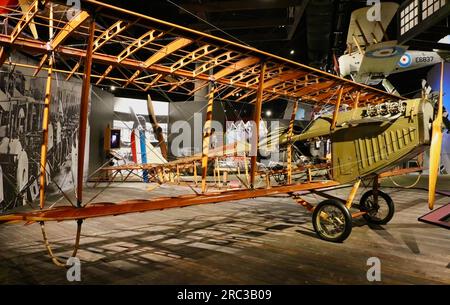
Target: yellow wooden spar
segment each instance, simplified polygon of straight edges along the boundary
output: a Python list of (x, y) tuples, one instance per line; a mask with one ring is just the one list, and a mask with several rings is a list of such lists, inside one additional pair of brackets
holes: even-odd
[(429, 208), (432, 209), (434, 208), (436, 185), (437, 181), (437, 177), (439, 173), (440, 158), (442, 145), (442, 140), (443, 108), (443, 92), (444, 70), (444, 63), (443, 60), (441, 64), (440, 81), (440, 89), (436, 116), (432, 124), (432, 137), (430, 150), (429, 173), (429, 193), (428, 200)]

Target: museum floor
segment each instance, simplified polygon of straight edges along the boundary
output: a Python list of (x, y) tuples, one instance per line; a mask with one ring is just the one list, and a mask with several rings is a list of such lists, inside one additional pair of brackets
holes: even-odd
[[(381, 278), (383, 284), (450, 284), (450, 236), (448, 230), (416, 221), (428, 211), (426, 203), (427, 194), (423, 191), (387, 188), (386, 192), (391, 194), (396, 205), (396, 214), (388, 226), (368, 226), (362, 219), (354, 221), (354, 226), (351, 236), (342, 244), (326, 242), (317, 238), (312, 227), (310, 215), (286, 196), (260, 198), (230, 203), (223, 203), (88, 220), (84, 223), (79, 256), (81, 260), (81, 284), (319, 284), (366, 284), (367, 258), (376, 256), (381, 260)], [(42, 242), (39, 225), (8, 224), (0, 226), (0, 283), (13, 284), (18, 283), (67, 284), (65, 269), (52, 265)], [(152, 196), (166, 196), (189, 192), (189, 188), (170, 185), (158, 187), (150, 192), (148, 184), (136, 183), (113, 184), (97, 200), (117, 201), (128, 198), (144, 198)], [(67, 258), (71, 253), (75, 231), (75, 221), (48, 224), (48, 234), (57, 254)], [(86, 199), (99, 192), (101, 188), (86, 188), (85, 195)], [(437, 206), (447, 203), (450, 198), (438, 196)], [(345, 198), (349, 188), (332, 192)], [(320, 197), (310, 196), (311, 202), (316, 202)]]

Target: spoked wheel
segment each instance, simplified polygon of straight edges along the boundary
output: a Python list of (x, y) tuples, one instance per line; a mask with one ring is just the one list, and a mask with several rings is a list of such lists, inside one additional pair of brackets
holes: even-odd
[(364, 219), (369, 223), (382, 225), (383, 224), (387, 224), (392, 218), (394, 214), (395, 210), (393, 201), (391, 197), (387, 194), (381, 191), (377, 190), (377, 196), (375, 196), (373, 190), (370, 190), (363, 194), (360, 200), (360, 211), (367, 212), (367, 213), (363, 215)]
[(312, 218), (314, 228), (316, 232), (321, 239), (333, 242), (342, 242), (349, 236), (352, 230), (352, 218), (350, 213), (343, 203), (335, 200), (324, 200), (315, 207)]

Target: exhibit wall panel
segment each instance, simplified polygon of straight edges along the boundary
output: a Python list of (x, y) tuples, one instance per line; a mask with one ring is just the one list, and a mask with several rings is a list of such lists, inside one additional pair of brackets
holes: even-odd
[[(113, 113), (112, 118), (113, 121), (112, 126), (113, 129), (120, 130), (120, 148), (113, 150), (124, 159), (116, 164), (131, 163), (133, 162), (131, 147), (132, 130), (136, 131), (140, 130), (144, 131), (146, 147), (153, 147), (160, 155), (161, 151), (156, 136), (153, 131), (148, 112), (147, 100), (141, 99), (122, 97), (114, 97)], [(163, 135), (166, 142), (168, 137), (169, 107), (169, 103), (165, 101), (158, 101), (154, 100), (152, 102), (157, 122), (162, 129)]]
[[(0, 165), (1, 169), (0, 188), (0, 213), (27, 204), (35, 206), (39, 196), (39, 183), (41, 148), (43, 136), (42, 125), (47, 74), (45, 69), (41, 70), (37, 76), (33, 76), (34, 70), (5, 64), (0, 69)], [(62, 196), (60, 190), (69, 191), (74, 188), (74, 181), (76, 181), (78, 129), (79, 125), (79, 108), (81, 93), (81, 80), (74, 78), (70, 81), (65, 81), (65, 76), (54, 72), (52, 82), (51, 101), (48, 134), (46, 177), (46, 193), (49, 204)], [(37, 60), (31, 59), (16, 52), (11, 55), (14, 62), (38, 65)], [(90, 155), (86, 155), (86, 163)]]
[(109, 124), (110, 128), (113, 126), (114, 110), (114, 95), (107, 91), (94, 86), (93, 85), (91, 93), (91, 101), (89, 123), (90, 127), (89, 148), (90, 146), (89, 155), (89, 174), (93, 173), (104, 164), (107, 160), (104, 149), (104, 142), (105, 130)]

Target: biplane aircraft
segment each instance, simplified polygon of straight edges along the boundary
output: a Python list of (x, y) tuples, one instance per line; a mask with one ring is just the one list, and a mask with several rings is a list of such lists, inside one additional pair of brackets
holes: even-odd
[[(0, 223), (16, 222), (37, 223), (41, 225), (45, 244), (55, 264), (62, 264), (52, 252), (45, 230), (45, 223), (53, 221), (78, 221), (74, 254), (78, 248), (82, 223), (90, 218), (111, 216), (203, 204), (238, 200), (287, 193), (300, 204), (312, 212), (312, 221), (319, 238), (340, 243), (348, 237), (352, 229), (352, 218), (363, 216), (368, 222), (386, 224), (394, 214), (394, 204), (391, 198), (379, 189), (379, 178), (406, 172), (390, 170), (399, 163), (418, 154), (431, 146), (429, 207), (433, 208), (442, 137), (442, 89), (438, 99), (422, 98), (410, 100), (324, 72), (320, 70), (240, 44), (94, 0), (83, 0), (75, 17), (67, 19), (57, 14), (68, 9), (64, 1), (38, 1), (34, 2), (25, 14), (8, 16), (9, 32), (0, 34), (1, 64), (25, 67), (33, 71), (44, 70), (48, 71), (43, 130), (41, 166), (40, 210), (0, 215)], [(117, 86), (151, 92), (155, 87), (191, 95), (201, 88), (209, 87), (206, 119), (203, 135), (203, 149), (201, 154), (158, 164), (127, 164), (106, 169), (127, 171), (147, 170), (150, 177), (165, 183), (165, 172), (177, 172), (178, 178), (185, 171), (192, 170), (197, 180), (197, 166), (201, 172), (201, 184), (197, 192), (175, 197), (132, 199), (121, 202), (94, 202), (87, 204), (83, 199), (83, 170), (90, 83), (100, 85)], [(211, 191), (207, 180), (208, 168), (218, 151), (231, 156), (238, 149), (228, 146), (210, 149), (211, 122), (218, 97), (252, 104), (254, 125), (258, 136), (261, 117), (261, 106), (265, 102), (283, 99), (295, 104), (288, 131), (280, 140), (287, 145), (287, 157), (282, 169), (276, 170), (287, 175), (286, 183), (272, 184), (267, 177), (277, 172), (260, 168), (257, 154), (244, 155), (244, 159), (249, 159), (248, 184), (242, 189)], [(63, 73), (69, 78), (79, 74), (83, 79), (80, 113), (76, 194), (77, 206), (66, 205), (50, 208), (45, 208), (45, 174), (48, 114), (53, 73)], [(331, 140), (331, 157), (301, 164), (292, 162), (292, 143), (316, 141)], [(332, 109), (330, 115), (321, 115), (300, 133), (292, 133), (298, 101)], [(41, 59), (38, 64), (7, 61), (7, 54), (15, 51), (25, 52)], [(354, 185), (345, 201), (322, 192), (344, 184)], [(314, 192), (327, 198), (314, 207), (302, 198), (303, 192)], [(358, 187), (367, 181), (374, 187), (362, 196), (359, 206), (353, 203)], [(38, 40), (27, 34), (27, 24), (34, 21), (40, 33)], [(257, 180), (266, 176), (266, 185), (257, 188)], [(252, 148), (259, 147), (259, 137), (254, 137)], [(54, 35), (49, 37), (46, 30), (50, 28)], [(58, 58), (64, 58), (68, 66), (60, 62)], [(157, 133), (157, 123), (153, 120), (153, 127)], [(10, 9), (11, 13), (18, 14), (18, 10)], [(444, 76), (441, 72), (441, 89)], [(359, 211), (350, 212), (355, 206)]]
[(432, 51), (408, 50), (408, 46), (398, 44), (397, 40), (389, 40), (386, 31), (388, 26), (396, 15), (399, 5), (394, 2), (382, 2), (380, 5), (380, 20), (369, 20), (366, 15), (370, 14), (370, 7), (366, 7), (358, 9), (352, 12), (350, 20), (349, 29), (347, 37), (347, 47), (346, 54), (339, 57), (337, 71), (343, 77), (350, 76), (354, 81), (370, 85), (377, 85), (381, 83), (387, 91), (393, 93), (395, 89), (386, 78), (388, 75), (421, 68), (437, 64), (442, 61), (440, 53)]

